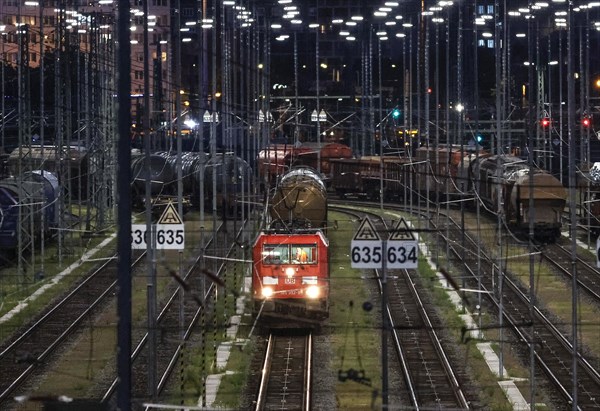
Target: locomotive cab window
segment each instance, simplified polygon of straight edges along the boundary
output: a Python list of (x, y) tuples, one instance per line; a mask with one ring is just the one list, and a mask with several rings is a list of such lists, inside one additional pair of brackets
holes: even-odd
[(301, 244), (297, 245), (291, 245), (292, 251), (292, 257), (294, 263), (307, 264), (314, 264), (316, 261), (316, 244)]
[(263, 264), (286, 264), (290, 262), (289, 253), (289, 245), (286, 244), (282, 245), (268, 244), (263, 245)]
[(277, 245), (273, 244), (265, 244), (263, 247), (263, 264), (267, 265), (288, 264), (315, 264), (317, 260), (316, 244), (281, 244)]

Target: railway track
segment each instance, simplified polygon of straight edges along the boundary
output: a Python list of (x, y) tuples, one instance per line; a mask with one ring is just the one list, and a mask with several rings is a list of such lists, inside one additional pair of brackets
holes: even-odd
[[(387, 301), (386, 313), (388, 320), (390, 340), (399, 360), (398, 366), (403, 376), (404, 386), (392, 388), (396, 392), (400, 389), (405, 390), (401, 397), (415, 409), (428, 408), (470, 409), (471, 405), (469, 397), (474, 399), (475, 395), (464, 390), (471, 385), (467, 373), (460, 369), (457, 359), (453, 359), (442, 342), (444, 339), (437, 330), (444, 330), (444, 324), (432, 304), (428, 303), (417, 288), (419, 279), (408, 270), (392, 270), (388, 269), (386, 273)], [(387, 238), (389, 227), (377, 216), (370, 215), (382, 238)], [(375, 270), (379, 292), (379, 299), (383, 298), (383, 280), (381, 271)], [(363, 218), (366, 214), (354, 212), (355, 218)]]
[[(16, 406), (14, 398), (20, 394), (19, 387), (26, 387), (31, 378), (43, 372), (45, 366), (49, 366), (54, 359), (53, 354), (59, 350), (71, 335), (82, 331), (88, 326), (91, 318), (101, 312), (113, 299), (117, 281), (117, 260), (113, 257), (94, 270), (70, 292), (51, 307), (17, 336), (0, 347), (0, 408)], [(209, 239), (195, 264), (181, 278), (177, 275), (179, 283), (166, 298), (166, 302), (157, 317), (158, 339), (156, 358), (157, 368), (155, 384), (157, 398), (166, 391), (183, 349), (183, 344), (191, 338), (194, 329), (205, 310), (211, 311), (212, 302), (210, 296), (215, 294), (215, 281), (206, 280), (206, 266), (198, 263), (208, 253), (215, 257), (214, 265), (219, 276), (225, 264), (225, 259), (236, 245), (237, 235), (242, 231), (238, 225), (234, 225), (238, 232), (221, 228), (215, 231), (221, 237), (218, 247), (213, 245), (213, 238)], [(134, 341), (138, 341), (132, 352), (133, 363), (132, 370), (132, 394), (134, 408), (139, 409), (143, 401), (152, 397), (151, 384), (148, 380), (148, 366), (151, 360), (147, 349), (150, 336), (147, 332), (134, 332)], [(133, 250), (133, 267), (138, 267), (146, 263), (145, 252)], [(105, 391), (103, 401), (110, 402), (117, 385), (115, 379)], [(205, 295), (198, 295), (199, 290), (206, 290)], [(183, 294), (183, 303), (179, 303)]]
[(573, 262), (576, 267), (578, 288), (586, 293), (593, 300), (595, 304), (600, 305), (600, 283), (599, 278), (600, 274), (597, 268), (593, 266), (589, 262), (578, 256), (573, 261), (571, 250), (562, 245), (558, 244), (551, 244), (539, 249), (540, 252), (544, 259), (551, 264), (553, 268), (566, 278), (572, 281), (573, 277)]
[(297, 335), (289, 334), (273, 334), (269, 335), (262, 368), (262, 374), (254, 409), (258, 411), (267, 410), (311, 410), (311, 380), (312, 366), (311, 362), (312, 350), (312, 334), (308, 333)]
[[(462, 386), (466, 386), (468, 376), (460, 374), (450, 360), (438, 331), (443, 329), (443, 323), (437, 314), (432, 304), (427, 304), (416, 287), (417, 278), (412, 276), (410, 270), (387, 270), (387, 313), (394, 349), (401, 361), (407, 395), (411, 404), (416, 409), (434, 407), (469, 409), (470, 405)], [(382, 273), (377, 270), (377, 275), (380, 293), (383, 293)], [(389, 228), (381, 224), (377, 224), (387, 236)]]
[[(213, 298), (217, 285), (214, 281), (206, 281), (206, 269), (204, 264), (205, 254), (200, 252), (198, 257), (182, 277), (178, 279), (177, 286), (172, 289), (170, 294), (157, 317), (157, 328), (160, 341), (155, 345), (156, 351), (151, 353), (150, 334), (146, 332), (137, 335), (135, 347), (132, 352), (132, 401), (135, 409), (142, 409), (142, 403), (146, 400), (153, 397), (160, 399), (168, 391), (174, 372), (179, 364), (184, 346), (194, 334), (195, 328), (203, 316), (209, 320), (215, 315)], [(207, 242), (205, 249), (214, 252), (216, 257), (220, 259), (219, 267), (215, 273), (216, 277), (222, 278), (225, 265), (225, 258), (231, 255), (236, 244), (236, 240), (243, 230), (244, 224), (239, 227), (237, 232), (227, 230), (223, 224), (218, 227), (216, 232), (221, 233), (223, 237), (221, 241), (228, 246), (222, 248), (226, 254), (221, 256), (217, 256), (217, 248), (213, 245), (214, 237)], [(103, 403), (112, 401), (118, 381), (115, 377), (103, 397)], [(151, 372), (149, 368), (155, 360), (157, 370)], [(205, 290), (199, 292), (195, 290)]]
[[(54, 359), (53, 355), (68, 337), (87, 326), (87, 321), (97, 310), (114, 297), (114, 290), (116, 286), (118, 269), (116, 258), (111, 258), (91, 273), (79, 284), (32, 323), (14, 339), (1, 348), (0, 355), (0, 405), (12, 402), (11, 396), (32, 377), (34, 372), (47, 365)], [(135, 253), (133, 267), (137, 266), (143, 261), (144, 253)]]
[[(528, 296), (518, 283), (512, 279), (510, 273), (505, 272), (499, 277), (499, 270), (494, 260), (481, 249), (477, 242), (464, 232), (460, 232), (458, 223), (454, 222), (447, 238), (441, 229), (439, 233), (448, 243), (453, 257), (460, 261), (464, 270), (468, 273), (466, 286), (476, 289), (486, 297), (490, 313), (502, 312), (504, 321), (516, 337), (526, 359), (533, 345), (533, 357), (535, 361), (536, 380), (549, 382), (553, 387), (553, 399), (570, 408), (574, 400), (572, 390), (573, 374), (572, 376), (573, 347), (568, 338), (553, 322), (549, 315), (536, 306), (532, 307)], [(577, 378), (578, 395), (577, 400), (578, 408), (583, 410), (600, 408), (600, 375), (580, 350), (577, 354), (578, 371)], [(480, 250), (479, 258), (473, 253), (457, 248), (461, 241), (466, 241), (466, 250)], [(502, 286), (502, 301), (498, 299), (500, 282)], [(472, 268), (479, 267), (477, 271)], [(501, 321), (499, 328), (503, 327)]]
[(459, 376), (451, 362), (442, 343), (442, 338), (437, 331), (443, 329), (443, 323), (431, 305), (426, 303), (417, 290), (416, 281), (407, 270), (397, 270), (389, 272), (388, 297), (388, 313), (395, 349), (404, 364), (404, 377), (411, 404), (415, 409), (433, 407), (468, 409), (470, 408), (466, 395), (462, 388), (461, 380), (465, 381), (467, 376)]

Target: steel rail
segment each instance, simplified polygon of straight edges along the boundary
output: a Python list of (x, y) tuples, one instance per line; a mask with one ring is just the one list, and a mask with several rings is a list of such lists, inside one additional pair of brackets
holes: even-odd
[[(7, 400), (9, 395), (17, 389), (38, 366), (44, 360), (87, 318), (89, 314), (107, 298), (117, 284), (117, 280), (114, 280), (75, 320), (71, 322), (65, 330), (36, 357), (34, 361), (8, 386), (0, 394), (0, 402)], [(7, 356), (23, 342), (25, 338), (31, 335), (36, 329), (40, 327), (70, 300), (86, 286), (106, 269), (107, 265), (111, 263), (112, 259), (109, 259), (98, 268), (81, 283), (67, 294), (60, 302), (56, 304), (45, 314), (33, 324), (5, 349), (0, 354), (0, 358)], [(143, 253), (132, 263), (132, 267), (136, 266), (142, 259), (145, 253)]]

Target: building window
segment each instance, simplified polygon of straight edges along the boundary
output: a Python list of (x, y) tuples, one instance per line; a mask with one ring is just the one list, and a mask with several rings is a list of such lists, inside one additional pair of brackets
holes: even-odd
[(165, 27), (168, 27), (169, 25), (169, 16), (167, 15), (159, 15), (157, 19), (157, 25)]
[(487, 47), (490, 48), (494, 48), (494, 40), (487, 40)]
[(487, 8), (487, 13), (489, 14), (493, 14), (494, 12), (494, 6), (492, 5), (488, 5)]
[(134, 74), (134, 78), (137, 80), (142, 80), (144, 77), (144, 72), (141, 70), (135, 70)]

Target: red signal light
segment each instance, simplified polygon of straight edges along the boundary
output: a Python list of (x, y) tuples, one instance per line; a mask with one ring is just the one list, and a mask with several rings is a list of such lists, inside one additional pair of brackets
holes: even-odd
[(548, 118), (543, 118), (540, 122), (541, 126), (544, 128), (548, 128), (551, 122), (552, 121)]
[(586, 128), (590, 126), (591, 124), (591, 119), (587, 117), (584, 117), (581, 122), (582, 126)]

